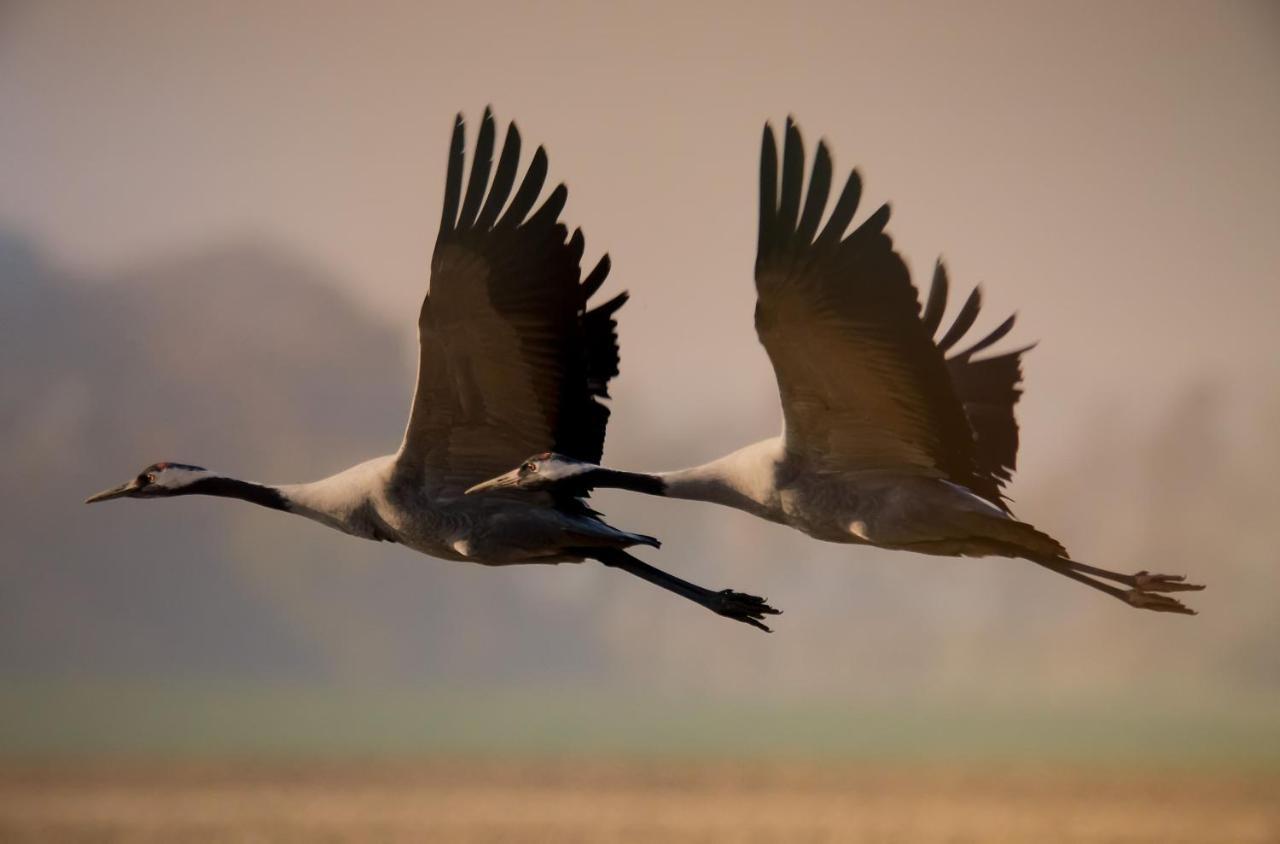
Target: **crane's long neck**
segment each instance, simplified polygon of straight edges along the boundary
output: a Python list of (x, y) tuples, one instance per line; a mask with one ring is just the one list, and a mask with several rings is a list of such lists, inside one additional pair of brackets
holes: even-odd
[(341, 501), (328, 490), (324, 482), (275, 486), (220, 476), (208, 476), (180, 489), (176, 494), (195, 494), (238, 499), (279, 511), (296, 514), (347, 533), (364, 534), (352, 526), (350, 517), (354, 508)]
[(725, 471), (726, 467), (719, 465), (720, 460), (684, 469), (658, 473), (653, 477), (663, 485), (663, 495), (672, 498), (710, 502), (748, 510), (748, 504), (755, 504), (738, 487), (732, 474)]
[(239, 499), (268, 508), (301, 516), (349, 534), (370, 537), (380, 536), (379, 526), (361, 513), (360, 506), (367, 500), (360, 489), (328, 479), (304, 484), (270, 485), (219, 476), (210, 476), (196, 481), (180, 490), (179, 494), (198, 494)]
[(746, 511), (767, 519), (778, 519), (776, 468), (780, 454), (780, 444), (775, 440), (767, 440), (744, 448), (711, 462), (685, 469), (659, 473), (637, 473), (602, 468), (592, 473), (591, 484), (596, 487), (621, 488), (666, 497), (715, 503)]
[(372, 501), (373, 493), (385, 487), (393, 462), (392, 455), (366, 461), (337, 474), (317, 481), (299, 484), (271, 485), (246, 481), (200, 470), (201, 474), (168, 494), (173, 495), (199, 494), (240, 499), (275, 510), (297, 514), (350, 534), (369, 538), (394, 539), (395, 534), (375, 511)]
[(291, 511), (291, 499), (282, 488), (228, 477), (212, 475), (200, 479), (179, 490), (179, 494), (197, 494), (240, 499), (269, 508), (284, 511)]

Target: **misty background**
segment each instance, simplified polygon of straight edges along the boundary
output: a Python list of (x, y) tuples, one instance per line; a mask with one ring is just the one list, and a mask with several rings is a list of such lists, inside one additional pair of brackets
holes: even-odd
[[(0, 2), (0, 751), (261, 746), (384, 749), (519, 742), (557, 748), (685, 746), (902, 751), (944, 725), (1032, 749), (1086, 735), (1113, 748), (1280, 757), (1280, 525), (1274, 517), (1280, 468), (1280, 244), (1280, 11), (1267, 3), (658, 5), (502, 4), (471, 8), (419, 4)], [(398, 446), (412, 391), (416, 320), (436, 232), (451, 116), (461, 109), (474, 124), (487, 103), (550, 154), (551, 177), (570, 186), (564, 219), (615, 262), (608, 289), (629, 289), (605, 460), (620, 467), (662, 469), (699, 462), (776, 432), (780, 416), (772, 373), (752, 329), (757, 156), (761, 124), (795, 114), (810, 146), (827, 137), (838, 169), (858, 166), (867, 184), (863, 214), (892, 199), (890, 231), (921, 285), (941, 253), (958, 292), (984, 282), (984, 327), (1020, 312), (1010, 343), (1041, 342), (1026, 358), (1019, 471), (1010, 489), (1016, 513), (1060, 538), (1077, 558), (1113, 569), (1185, 573), (1210, 588), (1191, 597), (1199, 618), (1143, 614), (1021, 561), (940, 559), (829, 545), (724, 508), (605, 493), (595, 499), (614, 525), (663, 537), (650, 561), (696, 582), (763, 594), (786, 612), (766, 637), (601, 566), (491, 569), (436, 560), (235, 502), (196, 498), (83, 507), (83, 497), (159, 460), (179, 460), (262, 481), (309, 481)]]

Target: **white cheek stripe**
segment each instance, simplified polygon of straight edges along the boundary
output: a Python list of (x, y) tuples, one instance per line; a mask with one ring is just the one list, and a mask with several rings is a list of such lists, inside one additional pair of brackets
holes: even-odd
[(558, 481), (588, 472), (597, 467), (590, 464), (581, 464), (577, 463), (569, 464), (559, 462), (544, 464), (539, 474), (548, 481)]
[(178, 489), (186, 486), (202, 478), (212, 477), (213, 473), (206, 471), (197, 471), (175, 467), (171, 467), (156, 472), (156, 483), (160, 486), (172, 489)]

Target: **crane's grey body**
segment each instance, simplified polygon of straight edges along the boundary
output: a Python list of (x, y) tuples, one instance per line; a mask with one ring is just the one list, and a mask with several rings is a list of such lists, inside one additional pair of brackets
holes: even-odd
[[(772, 128), (765, 127), (761, 155), (759, 240), (757, 246), (755, 327), (775, 371), (784, 417), (783, 433), (694, 468), (664, 473), (624, 472), (556, 453), (537, 454), (518, 468), (478, 485), (471, 490), (583, 491), (606, 486), (730, 506), (796, 529), (820, 540), (947, 556), (1002, 556), (1023, 558), (1143, 609), (1190, 614), (1190, 610), (1165, 593), (1201, 589), (1178, 576), (1116, 573), (1074, 561), (1056, 539), (1013, 517), (1002, 489), (1016, 466), (1018, 429), (1013, 410), (1020, 393), (1022, 349), (977, 357), (1009, 333), (1013, 317), (961, 352), (952, 350), (975, 323), (982, 301), (976, 288), (944, 331), (948, 278), (939, 262), (923, 309), (907, 268), (884, 229), (890, 215), (886, 204), (850, 232), (861, 192), (861, 179), (854, 170), (824, 223), (833, 169), (825, 143), (819, 144), (806, 189), (804, 148), (797, 127), (788, 119), (781, 168)], [(1119, 583), (1124, 590), (1093, 578)]]
[[(788, 453), (783, 436), (760, 441), (702, 466), (653, 475), (663, 482), (663, 496), (712, 502), (740, 509), (767, 520), (786, 525), (822, 541), (866, 545), (945, 556), (986, 556), (1007, 550), (1009, 541), (1025, 540), (1029, 533), (995, 505), (944, 479), (898, 474), (882, 470), (833, 472), (816, 470), (802, 457)], [(1046, 553), (1053, 550), (1052, 540), (1045, 544)]]
[(128, 483), (91, 497), (89, 501), (199, 494), (236, 498), (305, 517), (358, 538), (398, 543), (433, 557), (496, 566), (593, 560), (631, 573), (723, 615), (765, 630), (762, 617), (777, 612), (762, 599), (729, 590), (711, 591), (644, 564), (624, 550), (636, 545), (659, 546), (655, 538), (613, 528), (585, 504), (585, 494), (466, 496), (465, 489), (532, 450), (554, 448), (582, 460), (600, 460), (608, 417), (608, 383), (619, 373), (615, 313), (628, 299), (624, 292), (595, 307), (588, 304), (610, 272), (607, 255), (583, 278), (580, 262), (585, 247), (581, 230), (570, 233), (558, 219), (568, 192), (559, 184), (535, 211), (547, 171), (546, 153), (538, 147), (517, 189), (521, 138), (512, 123), (495, 163), (495, 123), (486, 109), (464, 191), (464, 132), (460, 114), (453, 129), (440, 231), (432, 257), (430, 290), (423, 300), (418, 321), (420, 351), (415, 393), (402, 445), (395, 454), (375, 458), (316, 482), (273, 486), (242, 481), (186, 464), (155, 463)]
[(397, 470), (397, 454), (372, 459), (318, 482), (276, 487), (285, 497), (287, 510), (356, 537), (379, 541), (394, 542), (439, 559), (495, 565), (576, 562), (585, 560), (581, 554), (566, 552), (566, 548), (581, 548), (598, 545), (622, 548), (640, 544), (654, 544), (652, 538), (615, 529), (598, 518), (564, 513), (542, 502), (514, 496), (468, 496), (437, 490), (405, 478)]

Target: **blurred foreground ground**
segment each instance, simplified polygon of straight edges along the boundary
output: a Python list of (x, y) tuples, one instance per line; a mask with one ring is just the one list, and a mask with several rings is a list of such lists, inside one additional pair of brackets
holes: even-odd
[(1280, 842), (1280, 774), (1220, 770), (953, 765), (886, 765), (757, 761), (712, 763), (689, 760), (643, 760), (435, 757), (413, 762), (228, 762), (208, 763), (8, 762), (0, 767), (0, 841), (124, 840), (349, 841), (753, 841), (995, 842)]

